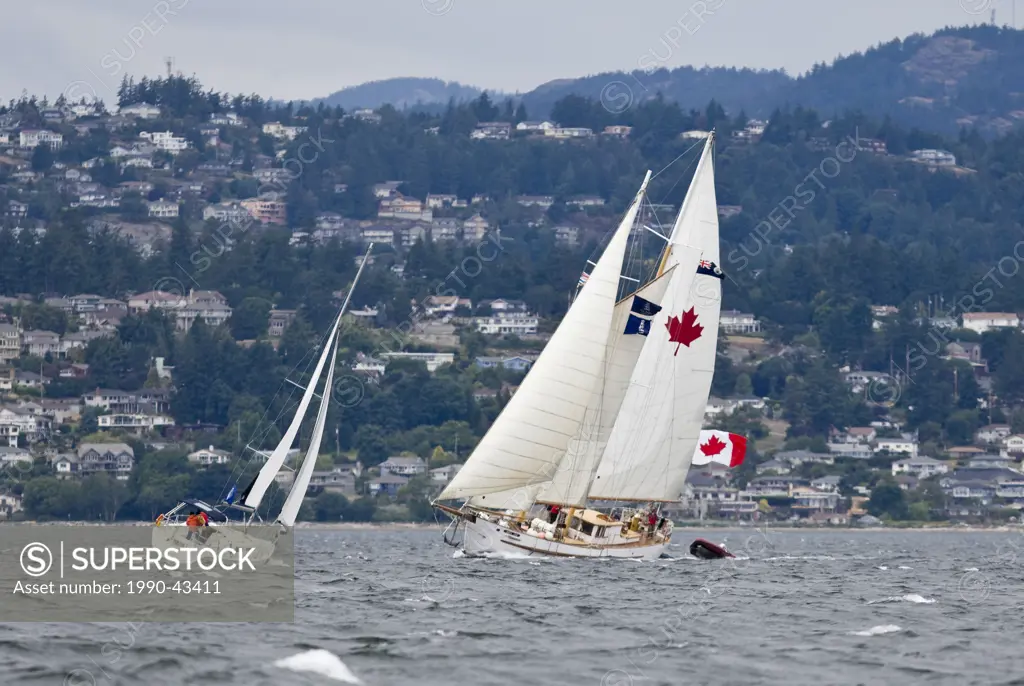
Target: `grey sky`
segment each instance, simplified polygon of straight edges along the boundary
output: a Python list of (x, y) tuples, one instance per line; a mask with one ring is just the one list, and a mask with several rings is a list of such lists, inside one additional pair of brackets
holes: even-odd
[(205, 85), (228, 92), (254, 92), (283, 99), (322, 96), (348, 85), (398, 76), (432, 76), (489, 88), (526, 91), (548, 80), (661, 63), (669, 67), (704, 64), (786, 69), (796, 75), (813, 65), (896, 37), (989, 19), (989, 8), (998, 10), (998, 24), (1010, 22), (1012, 0), (618, 0), (523, 0), (502, 3), (483, 0), (217, 0), (40, 0), (21, 4), (0, 29), (0, 98), (17, 97), (23, 89), (53, 97), (69, 88), (72, 95), (94, 91), (110, 104), (122, 73), (161, 75), (165, 56), (174, 56), (177, 70), (198, 76)]

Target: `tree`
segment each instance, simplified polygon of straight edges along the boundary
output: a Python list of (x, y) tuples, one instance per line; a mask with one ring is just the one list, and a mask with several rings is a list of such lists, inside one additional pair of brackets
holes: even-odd
[(347, 498), (340, 494), (328, 491), (325, 491), (316, 496), (313, 502), (313, 508), (315, 517), (317, 521), (327, 522), (331, 521), (336, 522), (345, 518), (345, 516), (349, 509), (349, 503)]
[(356, 431), (354, 444), (361, 462), (366, 466), (375, 466), (387, 460), (390, 455), (384, 431), (380, 426), (371, 424), (362, 426)]
[(891, 481), (886, 481), (876, 485), (872, 491), (866, 507), (872, 515), (879, 516), (886, 514), (895, 519), (900, 520), (907, 519), (908, 513), (903, 490), (895, 483)]
[(44, 172), (52, 167), (54, 160), (54, 155), (52, 150), (49, 145), (44, 143), (36, 146), (33, 150), (31, 160), (31, 164), (33, 171), (40, 172)]
[(271, 306), (270, 302), (262, 298), (254, 298), (250, 297), (243, 300), (237, 307), (233, 309), (228, 324), (233, 336), (237, 340), (250, 340), (258, 338), (266, 333), (268, 325)]

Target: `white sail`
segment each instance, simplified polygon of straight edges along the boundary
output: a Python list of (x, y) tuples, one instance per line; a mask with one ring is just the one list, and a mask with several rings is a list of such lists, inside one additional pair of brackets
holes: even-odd
[[(368, 246), (348, 293), (330, 333), (325, 339), (325, 346), (301, 399), (299, 406), (285, 434), (261, 469), (245, 497), (244, 504), (254, 509), (258, 508), (267, 490), (282, 466), (294, 442), (314, 394), (328, 356), (336, 341), (339, 328), (352, 296), (374, 246), (371, 241)], [(326, 402), (331, 392), (331, 384), (327, 383), (321, 402)]]
[(463, 498), (510, 490), (551, 480), (572, 439), (578, 434), (592, 393), (602, 374), (614, 312), (621, 270), (630, 232), (651, 175), (649, 171), (639, 192), (573, 304), (519, 388), (462, 468), (438, 499)]
[(676, 238), (669, 261), (679, 263), (632, 377), (632, 381), (602, 458), (590, 492), (590, 498), (641, 501), (678, 501), (699, 435), (713, 374), (717, 345), (721, 292), (721, 276), (718, 270), (718, 220), (710, 139), (699, 163), (673, 233)]
[(547, 482), (528, 485), (502, 491), (475, 496), (469, 499), (468, 504), (478, 507), (499, 510), (507, 510), (524, 511), (529, 509), (536, 502), (537, 495)]
[(283, 464), (294, 442), (313, 396), (328, 357), (341, 322), (344, 310), (341, 311), (325, 341), (324, 349), (310, 379), (294, 416), (284, 435), (261, 469), (247, 495), (243, 504), (254, 509), (259, 507), (263, 497)]
[(571, 443), (551, 481), (536, 494), (539, 502), (573, 505), (584, 505), (596, 469), (629, 386), (630, 379), (646, 339), (643, 335), (624, 333), (635, 295), (657, 305), (662, 301), (674, 269), (670, 269), (616, 305), (610, 334), (609, 351), (603, 367), (602, 380), (594, 389), (580, 434)]
[(318, 413), (313, 432), (304, 460), (298, 472), (277, 520), (286, 526), (293, 526), (307, 491), (311, 476), (314, 470), (322, 440), (333, 382), (338, 346), (336, 339), (332, 339), (330, 346), (333, 350)]

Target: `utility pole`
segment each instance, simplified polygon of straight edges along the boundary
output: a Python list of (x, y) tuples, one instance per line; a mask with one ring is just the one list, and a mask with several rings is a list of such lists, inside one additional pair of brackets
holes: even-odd
[(173, 75), (173, 69), (174, 59), (171, 55), (164, 58), (167, 70), (167, 76), (169, 80)]

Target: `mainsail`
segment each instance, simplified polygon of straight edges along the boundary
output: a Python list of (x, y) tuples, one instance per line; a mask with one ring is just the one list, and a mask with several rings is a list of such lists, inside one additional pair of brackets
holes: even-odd
[[(633, 373), (631, 383), (600, 462), (589, 494), (590, 498), (638, 501), (678, 501), (699, 435), (714, 370), (721, 298), (721, 272), (718, 267), (718, 222), (712, 153), (713, 139), (709, 137), (673, 232), (669, 263), (679, 263)], [(701, 253), (699, 263), (694, 261), (694, 251)]]
[(462, 468), (437, 499), (451, 499), (503, 492), (507, 498), (520, 488), (549, 481), (555, 474), (573, 439), (580, 433), (591, 397), (603, 375), (614, 317), (620, 274), (630, 233), (651, 176), (648, 172), (641, 188), (582, 289), (524, 381)]

